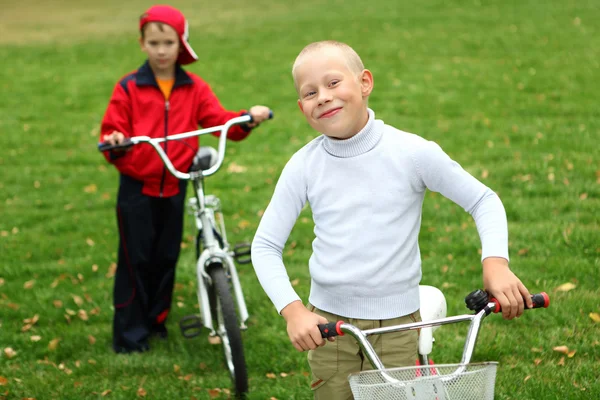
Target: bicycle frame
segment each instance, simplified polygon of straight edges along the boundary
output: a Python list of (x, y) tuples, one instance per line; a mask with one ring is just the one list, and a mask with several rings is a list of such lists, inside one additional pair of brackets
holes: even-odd
[[(194, 189), (195, 200), (194, 213), (197, 228), (201, 229), (203, 242), (205, 248), (198, 259), (196, 265), (196, 270), (198, 281), (198, 296), (203, 326), (208, 327), (212, 336), (216, 335), (211, 311), (207, 284), (211, 279), (206, 270), (209, 265), (216, 263), (220, 263), (230, 277), (239, 313), (241, 329), (246, 329), (245, 323), (249, 317), (237, 271), (226, 239), (224, 223), (220, 209), (220, 202), (217, 198), (204, 195), (204, 178), (217, 172), (224, 160), (228, 130), (234, 125), (251, 122), (252, 118), (248, 114), (228, 120), (224, 125), (158, 138), (151, 138), (147, 136), (137, 136), (129, 138), (127, 143), (114, 146), (99, 145), (99, 150), (103, 151), (113, 148), (123, 148), (142, 143), (147, 143), (153, 147), (170, 173), (179, 179), (191, 181)], [(175, 168), (160, 144), (164, 142), (177, 140), (214, 133), (220, 131), (217, 162), (207, 170), (194, 171), (187, 173), (179, 171)], [(220, 247), (219, 240), (215, 237), (213, 229), (220, 231), (223, 236), (224, 248)], [(219, 226), (215, 219), (215, 211), (220, 214)]]
[[(208, 288), (206, 284), (211, 278), (206, 272), (206, 268), (213, 263), (220, 263), (228, 274), (231, 280), (238, 309), (241, 329), (246, 329), (245, 323), (249, 317), (241, 286), (233, 258), (230, 251), (220, 207), (220, 200), (212, 195), (204, 196), (203, 175), (192, 178), (195, 195), (195, 202), (190, 202), (196, 221), (196, 226), (202, 233), (204, 248), (196, 264), (196, 271), (198, 279), (198, 296), (203, 326), (209, 329), (212, 336), (216, 334), (213, 324), (213, 317), (211, 312)], [(223, 249), (214, 234), (215, 229), (221, 234), (223, 242)], [(214, 214), (219, 216), (218, 225)]]

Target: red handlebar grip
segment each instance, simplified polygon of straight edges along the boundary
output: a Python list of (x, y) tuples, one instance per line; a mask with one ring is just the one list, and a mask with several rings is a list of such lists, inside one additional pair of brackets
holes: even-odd
[[(550, 304), (550, 300), (548, 294), (545, 292), (535, 294), (531, 295), (531, 299), (534, 306), (530, 309), (537, 308), (547, 308)], [(496, 298), (491, 298), (489, 301), (495, 303), (495, 308), (491, 311), (495, 313), (501, 312), (501, 308), (500, 304)], [(528, 309), (527, 307), (524, 309)]]

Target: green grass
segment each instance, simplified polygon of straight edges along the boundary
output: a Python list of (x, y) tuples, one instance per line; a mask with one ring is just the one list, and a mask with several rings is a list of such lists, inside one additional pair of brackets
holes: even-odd
[[(208, 188), (222, 198), (232, 243), (251, 239), (281, 170), (292, 153), (315, 136), (298, 111), (289, 68), (301, 47), (314, 40), (335, 39), (352, 44), (375, 75), (375, 89), (369, 104), (385, 122), (438, 142), (461, 165), (500, 194), (509, 216), (511, 266), (531, 291), (548, 291), (553, 302), (550, 309), (530, 312), (516, 321), (488, 318), (479, 339), (475, 361), (500, 361), (496, 387), (497, 399), (590, 399), (599, 397), (600, 327), (589, 315), (600, 312), (600, 221), (600, 119), (598, 115), (600, 66), (599, 6), (596, 1), (458, 1), (424, 0), (420, 2), (376, 0), (366, 3), (354, 0), (287, 2), (230, 0), (218, 2), (175, 2), (190, 18), (192, 44), (202, 60), (188, 68), (208, 80), (225, 106), (233, 110), (260, 103), (272, 107), (276, 116), (242, 143), (230, 143), (225, 169), (208, 181)], [(151, 353), (119, 357), (110, 351), (113, 279), (108, 272), (116, 257), (117, 235), (114, 213), (117, 173), (95, 150), (99, 125), (115, 81), (144, 62), (136, 42), (136, 19), (148, 5), (143, 1), (119, 2), (112, 0), (92, 7), (68, 0), (46, 3), (30, 0), (5, 4), (0, 19), (0, 88), (0, 307), (0, 399), (65, 399), (100, 398), (207, 399), (230, 386), (219, 349), (202, 337), (187, 341), (178, 333), (178, 318), (196, 311), (191, 222), (187, 224), (167, 342), (152, 342)], [(311, 399), (305, 354), (294, 351), (287, 338), (284, 321), (277, 315), (249, 266), (239, 269), (252, 319), (244, 336), (252, 399)], [(420, 241), (423, 258), (423, 282), (444, 289), (451, 314), (464, 313), (463, 295), (481, 286), (478, 235), (468, 214), (439, 195), (427, 194)], [(291, 235), (297, 246), (285, 253), (291, 279), (298, 279), (297, 291), (306, 299), (310, 284), (306, 265), (313, 235), (310, 214), (306, 209)], [(456, 362), (460, 358), (464, 326), (439, 329), (436, 362)], [(230, 162), (248, 167), (245, 173), (226, 173)], [(552, 349), (563, 345), (576, 352), (570, 357)], [(566, 293), (555, 289), (568, 281), (576, 286)], [(40, 318), (28, 331), (24, 319)], [(87, 321), (77, 315), (84, 309)]]

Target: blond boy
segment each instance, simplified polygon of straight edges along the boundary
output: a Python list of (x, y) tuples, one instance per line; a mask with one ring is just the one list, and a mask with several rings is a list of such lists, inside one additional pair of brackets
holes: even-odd
[[(373, 89), (373, 77), (354, 50), (346, 44), (333, 41), (311, 43), (303, 49), (294, 63), (293, 74), (300, 109), (311, 127), (322, 134), (293, 155), (283, 170), (270, 203), (263, 216), (253, 241), (252, 260), (261, 284), (279, 312), (286, 320), (289, 338), (297, 350), (306, 351), (313, 376), (311, 385), (316, 399), (352, 399), (347, 374), (371, 368), (352, 339), (346, 335), (328, 343), (321, 338), (317, 325), (328, 321), (343, 320), (365, 329), (419, 320), (419, 283), (421, 279), (421, 265), (418, 242), (422, 205), (426, 189), (438, 192), (464, 208), (475, 220), (482, 244), (483, 284), (486, 289), (500, 301), (506, 319), (520, 316), (524, 308), (524, 297), (530, 307), (529, 291), (508, 267), (507, 221), (502, 203), (496, 194), (465, 171), (436, 144), (413, 134), (398, 130), (377, 119), (366, 103)], [(309, 263), (311, 286), (308, 307), (304, 306), (291, 284), (282, 259), (283, 247), (298, 216), (307, 201), (313, 212), (315, 238)], [(382, 336), (372, 341), (384, 365), (391, 367), (415, 365), (418, 333), (410, 331)]]

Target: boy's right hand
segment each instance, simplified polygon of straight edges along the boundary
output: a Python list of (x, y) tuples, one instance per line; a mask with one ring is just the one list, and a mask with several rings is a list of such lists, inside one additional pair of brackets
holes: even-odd
[[(102, 136), (103, 141), (112, 145), (116, 145), (121, 143), (125, 140), (125, 136), (122, 132), (114, 131), (110, 134)], [(128, 148), (126, 151), (130, 150), (132, 148)], [(114, 150), (117, 151), (125, 151), (123, 150)]]
[[(287, 322), (287, 331), (291, 342), (298, 351), (302, 351), (313, 350), (320, 346), (324, 345), (325, 341), (322, 337), (317, 325), (328, 323), (327, 319), (306, 309), (300, 301), (294, 301), (282, 309), (281, 314)], [(330, 341), (334, 341), (336, 338), (329, 338)]]

